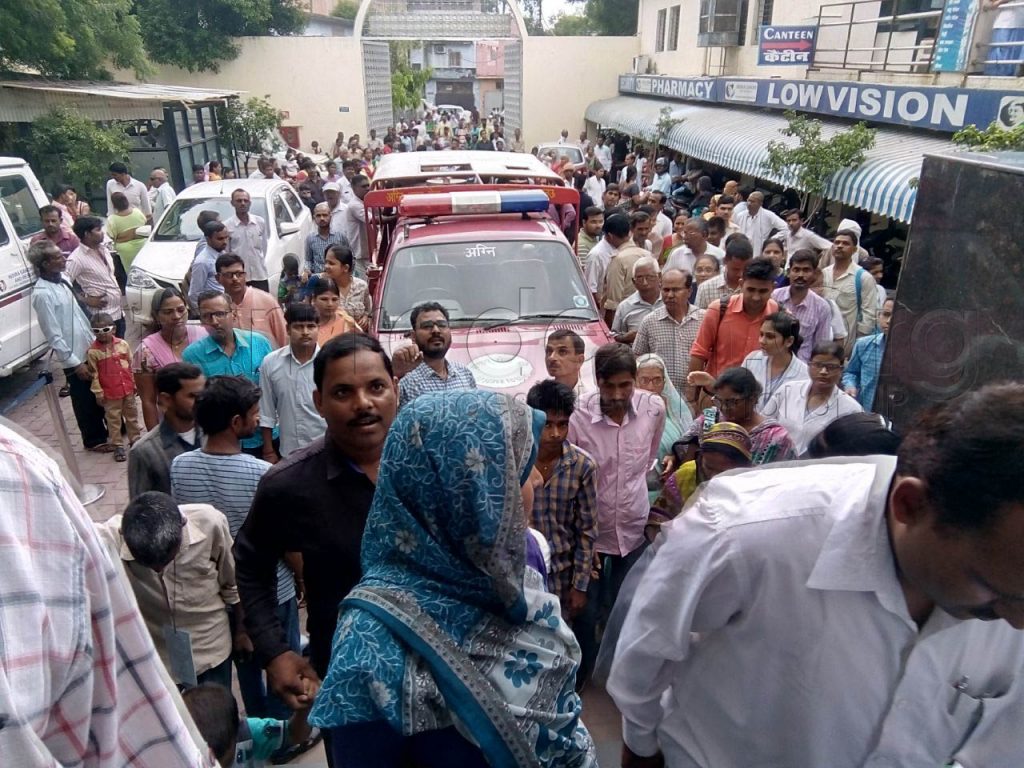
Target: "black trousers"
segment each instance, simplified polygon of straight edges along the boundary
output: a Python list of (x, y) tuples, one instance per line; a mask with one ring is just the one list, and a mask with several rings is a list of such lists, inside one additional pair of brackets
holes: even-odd
[(66, 368), (64, 372), (70, 388), (70, 396), (75, 417), (81, 434), (84, 447), (90, 449), (108, 442), (104, 408), (98, 404), (96, 397), (91, 389), (91, 382), (80, 379), (75, 373), (75, 368)]

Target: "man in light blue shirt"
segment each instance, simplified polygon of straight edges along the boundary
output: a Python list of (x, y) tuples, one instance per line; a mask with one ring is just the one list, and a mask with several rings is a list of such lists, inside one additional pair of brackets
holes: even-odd
[(290, 344), (274, 351), (264, 359), (261, 372), (260, 425), (263, 438), (263, 459), (275, 464), (279, 457), (272, 444), (272, 433), (275, 426), (280, 428), (280, 457), (285, 457), (322, 436), (326, 429), (326, 423), (314, 404), (313, 392), (316, 388), (313, 377), (314, 360), (318, 350), (318, 313), (310, 304), (292, 304), (284, 313)]
[[(189, 345), (182, 354), (183, 360), (199, 367), (207, 379), (217, 376), (242, 376), (259, 387), (260, 381), (260, 367), (264, 358), (272, 352), (272, 346), (267, 338), (255, 331), (243, 331), (235, 328), (236, 320), (235, 311), (230, 298), (223, 292), (207, 291), (200, 294), (197, 301), (200, 319), (209, 335)], [(262, 437), (258, 433), (242, 439), (241, 444), (244, 452), (257, 457), (262, 453)], [(274, 439), (278, 435), (275, 428)]]
[(108, 441), (104, 411), (90, 389), (92, 376), (85, 362), (86, 353), (94, 338), (90, 321), (77, 302), (71, 286), (62, 275), (67, 260), (56, 244), (47, 239), (32, 244), (27, 257), (40, 276), (34, 285), (31, 302), (40, 327), (56, 359), (63, 369), (67, 380), (74, 413), (86, 450), (102, 450)]
[(887, 299), (879, 313), (879, 332), (857, 340), (849, 362), (842, 378), (842, 385), (845, 392), (851, 396), (856, 398), (865, 411), (872, 411), (889, 328), (891, 321), (894, 303), (893, 299)]
[(191, 275), (189, 279), (188, 299), (191, 306), (196, 307), (199, 295), (207, 291), (216, 291), (223, 292), (223, 287), (217, 279), (217, 274), (215, 265), (217, 257), (226, 252), (230, 235), (226, 225), (218, 221), (212, 221), (204, 225), (203, 229), (206, 240), (205, 245), (197, 251), (191, 269)]

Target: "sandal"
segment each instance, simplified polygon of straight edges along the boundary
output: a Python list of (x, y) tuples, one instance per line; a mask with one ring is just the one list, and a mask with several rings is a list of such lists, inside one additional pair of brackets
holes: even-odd
[(110, 453), (114, 451), (115, 447), (110, 443), (103, 443), (94, 446), (88, 447), (85, 449), (91, 452), (100, 453)]
[(271, 756), (270, 763), (273, 765), (282, 765), (290, 762), (297, 757), (312, 749), (322, 740), (323, 734), (319, 728), (313, 726), (309, 737), (304, 741), (281, 749), (277, 751)]
[(127, 452), (123, 446), (117, 446), (114, 450), (114, 458), (115, 462), (125, 462), (127, 459)]
[(70, 385), (66, 384), (60, 388), (57, 395), (61, 398), (65, 398), (70, 396)]

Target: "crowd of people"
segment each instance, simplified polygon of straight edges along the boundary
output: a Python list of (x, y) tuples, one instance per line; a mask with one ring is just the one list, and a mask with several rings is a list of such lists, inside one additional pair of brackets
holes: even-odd
[[(244, 193), (232, 195), (235, 218), (206, 217), (186, 291), (168, 286), (154, 295), (151, 324), (134, 348), (128, 342), (114, 258), (166, 200), (157, 170), (148, 187), (113, 165), (107, 223), (62, 201), (41, 210), (45, 228), (28, 251), (39, 276), (32, 303), (66, 381), (84, 446), (127, 462), (131, 501), (121, 515), (93, 525), (50, 458), (0, 424), (0, 477), (5, 478), (0, 538), (46, 558), (15, 557), (0, 588), (0, 614), (23, 617), (2, 652), (16, 669), (1, 691), (0, 753), (15, 764), (247, 766), (288, 761), (323, 740), (329, 763), (340, 768), (529, 766), (583, 768), (598, 765), (581, 693), (590, 685), (604, 684), (623, 717), (623, 767), (929, 765), (1014, 766), (1024, 757), (1016, 731), (1022, 709), (1024, 499), (1017, 484), (1024, 447), (1024, 386), (996, 383), (926, 411), (902, 437), (872, 411), (894, 303), (879, 286), (879, 263), (858, 258), (861, 228), (844, 220), (830, 241), (806, 229), (800, 210), (769, 211), (763, 193), (728, 183), (717, 192), (709, 176), (677, 159), (627, 154), (618, 169), (609, 143), (581, 138), (584, 168), (546, 157), (583, 195), (576, 250), (588, 285), (615, 338), (596, 350), (587, 376), (585, 339), (564, 327), (545, 339), (545, 373), (523, 400), (478, 389), (472, 370), (452, 359), (448, 309), (433, 301), (410, 308), (411, 341), (390, 356), (367, 331), (372, 310), (357, 233), (345, 222), (380, 153), (485, 143), (505, 149), (501, 118), (464, 121), (430, 115), (365, 143), (339, 135), (329, 154), (343, 163), (335, 181), (300, 161), (284, 170), (311, 207), (317, 228), (272, 297), (258, 268), (260, 228)], [(228, 170), (212, 162), (195, 174), (224, 178)], [(257, 173), (276, 173), (264, 157)]]

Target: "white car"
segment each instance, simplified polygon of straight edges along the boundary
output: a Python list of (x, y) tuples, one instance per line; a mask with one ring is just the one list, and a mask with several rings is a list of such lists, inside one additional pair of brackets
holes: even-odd
[(552, 154), (556, 160), (560, 157), (565, 156), (577, 171), (586, 166), (586, 161), (584, 153), (580, 145), (576, 144), (558, 144), (557, 142), (541, 143), (537, 146), (538, 151), (537, 156), (543, 160), (545, 155)]
[(312, 215), (288, 183), (277, 180), (251, 179), (228, 179), (222, 181), (198, 183), (186, 188), (166, 210), (154, 227), (139, 228), (139, 234), (148, 234), (148, 239), (134, 260), (128, 274), (126, 294), (128, 310), (133, 320), (140, 323), (150, 321), (152, 299), (155, 292), (169, 286), (179, 288), (195, 256), (199, 244), (203, 237), (197, 225), (197, 216), (205, 210), (218, 212), (222, 222), (235, 215), (229, 199), (234, 190), (243, 189), (249, 193), (252, 201), (250, 212), (268, 222), (269, 232), (266, 261), (272, 295), (276, 295), (284, 255), (293, 254), (302, 266), (306, 240), (313, 230)]
[(446, 104), (441, 104), (436, 106), (437, 115), (446, 112), (457, 120), (464, 120), (468, 121), (471, 119), (472, 115), (471, 111), (458, 105)]

